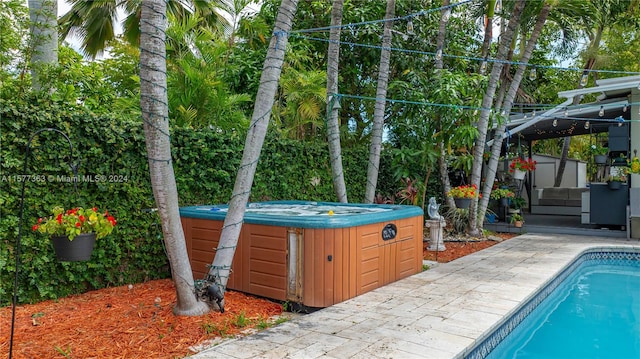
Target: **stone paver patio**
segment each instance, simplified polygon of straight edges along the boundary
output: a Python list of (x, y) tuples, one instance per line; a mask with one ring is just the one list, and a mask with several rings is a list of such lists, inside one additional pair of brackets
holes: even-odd
[(640, 248), (640, 241), (603, 237), (584, 237), (550, 234), (526, 234), (495, 245), (487, 249), (431, 269), (314, 313), (302, 316), (277, 326), (243, 338), (226, 341), (190, 357), (199, 359), (244, 358), (452, 358), (460, 357), (523, 301), (533, 294), (580, 253), (588, 248), (602, 246), (632, 246)]

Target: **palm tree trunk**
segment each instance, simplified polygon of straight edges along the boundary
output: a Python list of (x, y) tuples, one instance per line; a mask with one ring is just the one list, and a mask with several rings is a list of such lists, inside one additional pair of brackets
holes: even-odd
[[(488, 57), (489, 52), (492, 39), (493, 35), (493, 19), (495, 11), (495, 6), (496, 0), (489, 0), (487, 3), (487, 10), (485, 20), (484, 36), (483, 43), (481, 49), (481, 56), (483, 59)], [(484, 64), (489, 67), (488, 63)]]
[(53, 0), (28, 0), (30, 20), (31, 48), (31, 63), (32, 85), (33, 89), (37, 91), (41, 89), (42, 85), (40, 81), (40, 72), (43, 65), (57, 65), (58, 61), (58, 43), (57, 20), (57, 2)]
[(334, 95), (338, 93), (338, 84), (340, 41), (343, 7), (344, 0), (334, 0), (331, 15), (331, 24), (330, 39), (328, 49), (327, 74), (327, 112), (328, 116), (327, 133), (333, 182), (334, 190), (336, 194), (338, 201), (344, 203), (348, 202), (342, 162), (341, 151), (339, 116), (339, 98)]
[[(441, 141), (439, 145), (440, 149), (440, 153), (438, 159), (438, 169), (443, 188), (443, 192), (447, 207), (451, 208), (455, 208), (455, 200), (451, 197), (447, 196), (447, 193), (451, 190), (451, 186), (449, 176), (449, 170), (446, 159), (447, 153), (444, 141)], [(441, 18), (440, 18), (438, 34), (436, 40), (436, 49), (444, 50), (444, 46), (446, 34), (446, 28), (451, 9), (449, 8), (441, 10)], [(442, 56), (435, 59), (435, 69), (442, 70), (444, 65)], [(450, 4), (450, 0), (443, 0), (443, 6), (447, 6)], [(436, 116), (439, 124), (441, 120), (440, 116)], [(425, 196), (426, 194), (426, 179), (425, 181)], [(423, 199), (423, 205), (425, 203)]]
[[(436, 48), (441, 51), (443, 51), (444, 47), (446, 32), (446, 28), (451, 11), (451, 8), (446, 8), (441, 10), (441, 16), (439, 24), (438, 34), (436, 38)], [(435, 69), (443, 69), (443, 57), (441, 56), (435, 58)], [(450, 0), (443, 0), (442, 6), (445, 7), (450, 5)]]
[(274, 30), (266, 56), (254, 107), (254, 111), (245, 144), (242, 160), (237, 175), (227, 214), (223, 225), (219, 243), (209, 274), (224, 291), (230, 275), (232, 261), (236, 250), (246, 206), (248, 201), (259, 158), (266, 134), (276, 94), (284, 60), (288, 40), (288, 36), (297, 7), (298, 0), (283, 0), (279, 8)]
[(391, 31), (393, 24), (392, 18), (395, 17), (395, 0), (388, 0), (387, 3), (383, 33), (382, 46), (378, 78), (372, 130), (367, 175), (367, 179), (364, 203), (373, 203), (379, 172), (380, 153), (381, 151), (385, 108), (390, 64), (391, 50)]
[[(496, 62), (493, 66), (486, 90), (482, 102), (482, 108), (477, 126), (478, 134), (474, 148), (474, 157), (472, 169), (471, 183), (481, 188), (480, 182), (483, 163), (483, 155), (486, 142), (489, 120), (495, 94), (503, 66), (502, 62)], [(525, 0), (517, 0), (512, 11), (506, 31), (502, 34), (498, 51), (496, 58), (504, 61), (510, 48), (511, 40), (519, 25), (521, 16), (525, 5)], [(478, 197), (472, 200), (469, 210), (468, 235), (479, 236), (480, 232), (478, 228)]]
[(141, 106), (151, 183), (162, 226), (164, 240), (177, 294), (177, 304), (174, 310), (174, 314), (195, 316), (207, 313), (209, 309), (207, 304), (199, 301), (194, 294), (194, 282), (179, 213), (177, 188), (172, 164), (170, 144), (167, 90), (165, 34), (166, 28), (166, 2), (154, 0), (143, 0), (141, 9), (140, 60), (140, 76)]
[[(541, 33), (552, 7), (552, 3), (545, 3), (539, 14), (536, 24), (526, 45), (520, 61), (521, 63), (517, 69), (501, 107), (508, 114), (511, 110), (513, 102), (527, 67), (526, 65), (532, 56), (538, 38)], [(480, 202), (478, 213), (478, 224), (481, 228), (484, 219), (496, 173), (503, 141), (503, 135), (508, 121), (503, 121), (496, 130), (492, 146), (490, 158), (485, 175), (485, 184), (482, 192), (483, 196)]]

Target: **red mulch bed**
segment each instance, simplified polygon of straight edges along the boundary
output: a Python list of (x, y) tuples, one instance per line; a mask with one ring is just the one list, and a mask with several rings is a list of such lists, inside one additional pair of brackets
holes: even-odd
[[(98, 290), (53, 301), (51, 300), (31, 305), (20, 305), (16, 307), (16, 322), (12, 358), (181, 358), (190, 353), (189, 347), (213, 338), (232, 336), (253, 327), (264, 326), (276, 316), (282, 314), (282, 306), (277, 303), (231, 291), (225, 293), (225, 313), (211, 312), (204, 316), (194, 317), (175, 316), (171, 311), (177, 300), (173, 282), (167, 279), (138, 284)], [(11, 325), (11, 306), (0, 308), (0, 357), (8, 357)]]
[[(449, 241), (445, 237), (445, 251), (428, 251), (429, 243), (425, 242), (424, 245), (424, 253), (423, 257), (425, 260), (436, 261), (441, 263), (445, 263), (492, 246), (498, 243), (497, 241), (482, 239), (484, 240), (471, 240)], [(507, 233), (494, 233), (493, 235), (501, 238), (505, 240), (515, 237), (517, 234)]]
[[(191, 353), (190, 347), (214, 338), (234, 336), (250, 328), (263, 327), (276, 316), (282, 314), (282, 306), (271, 301), (231, 291), (225, 293), (225, 313), (211, 312), (204, 316), (194, 317), (173, 316), (172, 309), (176, 301), (175, 289), (171, 280), (165, 279), (127, 286), (103, 289), (64, 298), (54, 301), (50, 300), (31, 305), (19, 305), (16, 309), (16, 324), (13, 349), (13, 357), (17, 359), (26, 358), (181, 358)], [(427, 251), (428, 243), (424, 246), (424, 259), (442, 262), (447, 262), (494, 245), (494, 240), (445, 242), (446, 250), (441, 252)], [(11, 320), (11, 307), (0, 308), (0, 357), (8, 357)], [(513, 238), (514, 234), (494, 234), (505, 239)]]

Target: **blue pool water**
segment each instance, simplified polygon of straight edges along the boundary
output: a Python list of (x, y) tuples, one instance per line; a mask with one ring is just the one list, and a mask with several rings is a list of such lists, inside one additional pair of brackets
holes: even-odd
[(620, 266), (602, 265), (594, 268), (585, 267), (569, 282), (565, 283), (530, 315), (530, 319), (522, 327), (515, 330), (489, 356), (489, 358), (604, 358), (640, 358), (640, 272), (635, 266)]
[(585, 252), (516, 311), (468, 353), (464, 358), (507, 358), (528, 359), (532, 358), (629, 359), (640, 359), (640, 251), (631, 248), (626, 250), (614, 249), (596, 249)]

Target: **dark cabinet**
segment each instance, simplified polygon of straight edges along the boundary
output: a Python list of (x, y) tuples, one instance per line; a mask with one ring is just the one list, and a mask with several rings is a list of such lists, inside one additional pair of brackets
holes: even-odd
[(629, 150), (630, 143), (629, 145), (629, 125), (625, 123), (622, 126), (614, 125), (609, 126), (609, 139), (608, 147), (610, 152), (614, 152), (611, 157), (618, 157), (620, 152), (623, 152), (626, 157)]
[(615, 225), (626, 226), (626, 209), (629, 197), (629, 189), (626, 183), (621, 185), (619, 189), (614, 190), (610, 189), (607, 183), (590, 183), (590, 221), (592, 224), (607, 225)]

